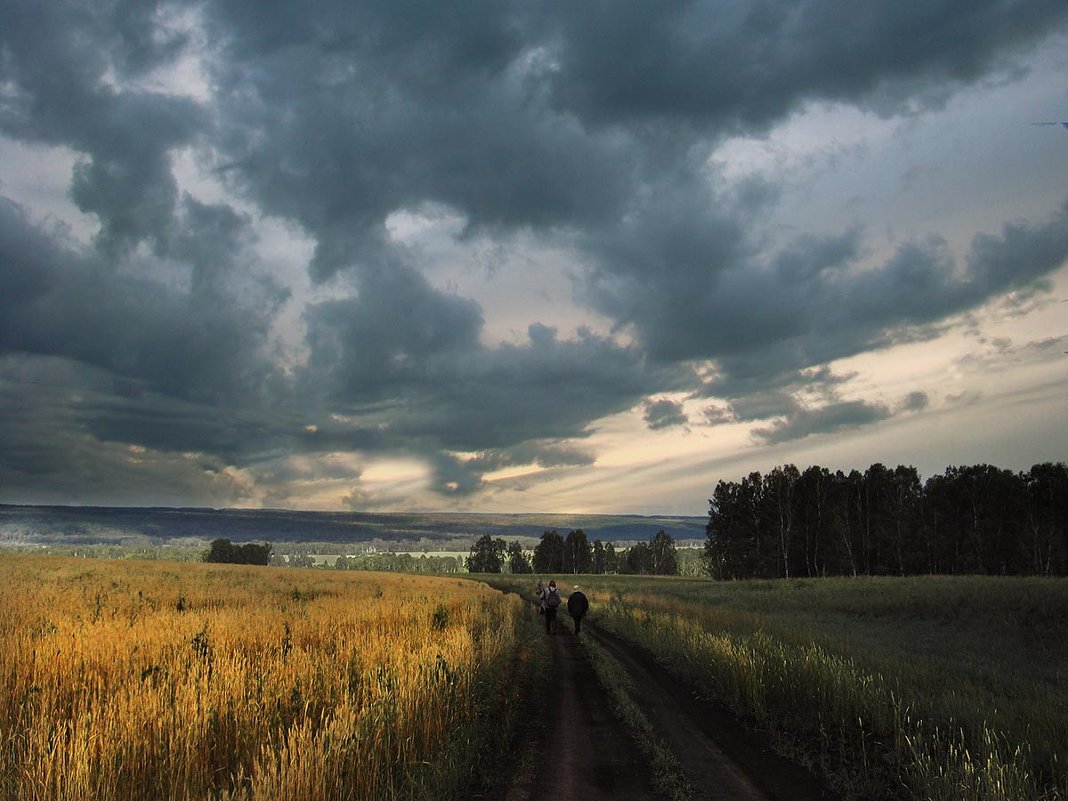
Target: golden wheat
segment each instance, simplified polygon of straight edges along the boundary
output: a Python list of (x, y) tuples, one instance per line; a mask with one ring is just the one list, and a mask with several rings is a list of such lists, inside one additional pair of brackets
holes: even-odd
[(393, 798), (444, 792), (466, 776), (480, 738), (496, 736), (491, 705), (506, 692), (507, 678), (519, 651), (522, 604), (479, 584), (455, 579), (212, 565), (90, 561), (19, 555), (0, 560), (0, 785), (4, 799), (79, 800), (173, 799), (183, 801), (214, 798), (300, 800)]

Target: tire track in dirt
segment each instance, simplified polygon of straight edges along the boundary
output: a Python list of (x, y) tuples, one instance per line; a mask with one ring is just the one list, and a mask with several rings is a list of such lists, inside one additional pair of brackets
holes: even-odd
[[(837, 801), (838, 797), (807, 771), (774, 752), (763, 738), (743, 727), (728, 710), (698, 698), (642, 648), (594, 626), (585, 618), (581, 637), (591, 637), (630, 679), (629, 695), (644, 714), (662, 743), (673, 753), (692, 791), (692, 801)], [(533, 764), (533, 771), (511, 787), (506, 801), (532, 801), (548, 798), (558, 801), (650, 801), (658, 798), (651, 769), (627, 728), (615, 716), (611, 702), (574, 633), (573, 622), (560, 613), (557, 635), (538, 633), (551, 639), (552, 675), (537, 706), (537, 742), (526, 745), (537, 753), (526, 753), (523, 762)]]
[(568, 621), (561, 618), (557, 635), (542, 635), (552, 638), (553, 674), (543, 708), (547, 737), (539, 743), (533, 798), (584, 801), (647, 801), (658, 797), (653, 785), (652, 773), (630, 734), (614, 715), (608, 698), (587, 658), (581, 651)]
[(827, 789), (809, 772), (776, 753), (758, 736), (747, 730), (725, 709), (697, 698), (676, 680), (643, 649), (586, 623), (581, 636), (590, 636), (625, 670), (632, 683), (629, 693), (666, 747), (674, 754), (692, 790), (693, 801), (833, 801), (837, 796)]

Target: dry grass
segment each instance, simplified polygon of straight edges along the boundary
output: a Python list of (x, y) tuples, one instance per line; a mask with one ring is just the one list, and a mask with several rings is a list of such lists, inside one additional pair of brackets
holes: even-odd
[(9, 556), (0, 561), (0, 798), (25, 800), (290, 799), (297, 801), (446, 797), (461, 793), (479, 749), (506, 736), (498, 707), (509, 702), (524, 610), (518, 601), (466, 580), (392, 575), (336, 573), (216, 565), (86, 561), (51, 557)]

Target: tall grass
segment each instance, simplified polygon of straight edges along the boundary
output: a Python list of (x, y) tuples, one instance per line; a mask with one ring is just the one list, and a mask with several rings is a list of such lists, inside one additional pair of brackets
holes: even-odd
[(372, 799), (460, 797), (480, 759), (507, 740), (526, 672), (519, 658), (521, 625), (526, 613), (521, 604), (472, 581), (375, 574), (324, 573), (234, 566), (120, 562), (97, 563), (51, 557), (9, 556), (0, 561), (0, 797), (13, 800), (250, 799)]
[(1068, 689), (1063, 681), (1068, 647), (1068, 584), (1062, 581), (961, 578), (722, 583), (581, 578), (596, 622), (642, 644), (664, 659), (679, 676), (779, 738), (781, 742), (819, 768), (845, 797), (997, 801), (1068, 799)]

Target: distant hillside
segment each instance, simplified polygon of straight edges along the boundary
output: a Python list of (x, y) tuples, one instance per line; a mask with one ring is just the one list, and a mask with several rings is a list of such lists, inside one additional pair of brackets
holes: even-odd
[(546, 529), (555, 529), (564, 534), (573, 529), (583, 529), (590, 540), (619, 543), (648, 540), (662, 528), (677, 540), (704, 539), (706, 517), (669, 516), (514, 514), (306, 512), (281, 510), (35, 506), (0, 505), (0, 545), (200, 545), (221, 537), (237, 542), (266, 541), (274, 543), (384, 543), (437, 545), (444, 549), (470, 543), (485, 534), (510, 540), (538, 538)]

